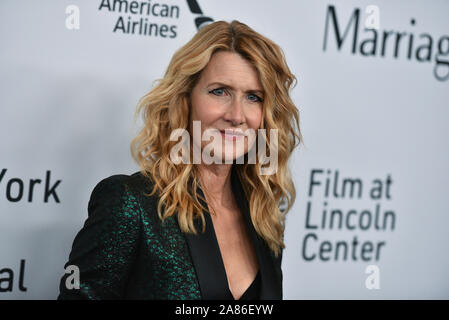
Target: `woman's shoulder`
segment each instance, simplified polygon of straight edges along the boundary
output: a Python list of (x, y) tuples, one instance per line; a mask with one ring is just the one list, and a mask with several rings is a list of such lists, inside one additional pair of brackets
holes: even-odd
[(97, 194), (100, 190), (102, 191), (106, 190), (110, 191), (115, 190), (122, 193), (127, 191), (133, 193), (147, 193), (151, 191), (154, 185), (150, 179), (144, 175), (140, 170), (131, 174), (116, 174), (110, 175), (98, 181), (95, 185), (93, 189), (92, 194)]
[(153, 202), (157, 200), (157, 196), (147, 196), (152, 190), (154, 185), (151, 180), (141, 172), (138, 171), (131, 174), (116, 174), (110, 175), (98, 181), (93, 188), (89, 201), (89, 207), (99, 202), (104, 203), (114, 203), (118, 205), (128, 204), (132, 203), (142, 205), (141, 201), (149, 202), (147, 201)]

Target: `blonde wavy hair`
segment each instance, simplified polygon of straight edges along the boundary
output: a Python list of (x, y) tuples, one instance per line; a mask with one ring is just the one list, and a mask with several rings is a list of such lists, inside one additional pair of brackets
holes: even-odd
[[(241, 182), (250, 208), (251, 219), (256, 231), (265, 241), (276, 257), (285, 246), (283, 239), (285, 224), (285, 216), (295, 202), (296, 192), (288, 166), (288, 161), (295, 147), (303, 141), (299, 125), (299, 113), (290, 96), (290, 90), (295, 86), (297, 81), (287, 65), (283, 51), (279, 46), (241, 22), (235, 20), (230, 23), (223, 21), (218, 21), (202, 27), (191, 40), (175, 52), (162, 79), (156, 80), (157, 84), (139, 100), (134, 121), (141, 112), (144, 126), (131, 142), (131, 153), (133, 158), (140, 166), (142, 174), (154, 182), (153, 190), (148, 196), (158, 193), (159, 199), (157, 210), (161, 221), (177, 213), (178, 224), (183, 232), (197, 234), (193, 220), (201, 217), (203, 233), (205, 229), (205, 220), (202, 211), (210, 212), (198, 200), (207, 201), (195, 191), (201, 184), (196, 166), (191, 162), (187, 164), (182, 163), (175, 165), (170, 158), (170, 150), (178, 142), (169, 140), (172, 131), (178, 128), (189, 129), (189, 95), (214, 52), (221, 50), (237, 53), (251, 63), (257, 71), (264, 90), (262, 127), (269, 133), (269, 129), (278, 129), (278, 170), (272, 175), (260, 175), (261, 162), (236, 165), (236, 171)], [(266, 137), (266, 150), (270, 150), (270, 138)]]

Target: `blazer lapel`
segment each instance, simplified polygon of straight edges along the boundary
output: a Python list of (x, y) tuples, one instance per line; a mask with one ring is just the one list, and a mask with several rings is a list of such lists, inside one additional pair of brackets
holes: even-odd
[[(187, 242), (200, 287), (203, 300), (210, 300), (233, 299), (228, 287), (225, 268), (222, 259), (212, 221), (208, 213), (203, 211), (206, 224), (204, 233), (202, 233), (202, 224), (200, 219), (195, 219), (194, 223), (198, 234), (183, 233)], [(198, 186), (197, 193), (204, 197), (202, 190)], [(208, 208), (207, 203), (199, 199), (204, 208)]]
[(282, 299), (282, 280), (281, 271), (276, 269), (276, 265), (269, 249), (264, 239), (258, 235), (251, 220), (250, 211), (248, 201), (245, 197), (244, 191), (234, 166), (233, 167), (231, 177), (233, 193), (234, 193), (236, 200), (243, 214), (253, 243), (255, 248), (259, 264), (261, 275), (261, 285), (260, 300), (273, 300)]

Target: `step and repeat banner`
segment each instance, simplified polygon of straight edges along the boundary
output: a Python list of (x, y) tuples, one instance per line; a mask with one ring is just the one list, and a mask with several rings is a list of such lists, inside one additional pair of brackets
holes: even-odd
[(0, 4), (0, 155), (0, 299), (55, 299), (74, 237), (84, 224), (89, 197), (96, 183), (113, 174), (131, 174), (140, 170), (130, 157), (129, 143), (143, 123), (133, 118), (139, 98), (149, 90), (155, 80), (161, 78), (173, 53), (193, 36), (202, 24), (220, 20), (243, 22), (280, 45), (298, 82), (291, 94), (299, 110), (304, 143), (294, 151), (290, 164), (297, 192), (296, 203), (287, 218), (283, 267), (285, 299), (449, 299), (449, 149), (449, 1), (274, 1), (138, 0), (134, 1), (80, 0), (3, 0)]

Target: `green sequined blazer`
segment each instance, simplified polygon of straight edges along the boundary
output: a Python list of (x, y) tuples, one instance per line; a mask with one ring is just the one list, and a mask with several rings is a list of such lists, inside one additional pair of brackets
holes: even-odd
[[(113, 175), (102, 180), (94, 187), (88, 205), (88, 216), (82, 228), (75, 237), (66, 267), (73, 264), (79, 268), (80, 274), (79, 289), (68, 289), (66, 285), (68, 274), (63, 275), (60, 282), (58, 299), (213, 299), (223, 299), (223, 292), (229, 292), (225, 270), (211, 219), (208, 213), (203, 212), (206, 219), (206, 232), (197, 235), (182, 233), (174, 215), (162, 223), (157, 214), (158, 196), (144, 196), (152, 190), (152, 185), (148, 179), (139, 172), (129, 175)], [(250, 218), (248, 203), (244, 195), (242, 186), (234, 168), (231, 171), (232, 191), (244, 217), (257, 256), (261, 278), (260, 299), (282, 299), (282, 272), (281, 267), (282, 253), (276, 258), (263, 239), (256, 233)], [(196, 218), (195, 223), (198, 231), (201, 231), (201, 222)], [(204, 196), (202, 190), (198, 187), (198, 193)]]

